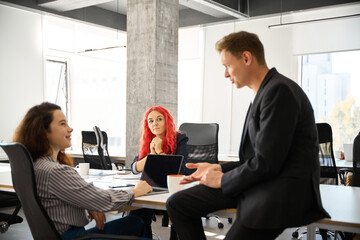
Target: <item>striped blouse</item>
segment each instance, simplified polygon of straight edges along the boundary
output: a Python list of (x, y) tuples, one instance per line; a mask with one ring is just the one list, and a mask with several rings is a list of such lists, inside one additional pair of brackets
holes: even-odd
[(34, 163), (34, 169), (38, 195), (43, 206), (54, 223), (56, 229), (61, 234), (67, 230), (72, 226), (81, 227), (85, 226), (89, 221), (87, 217), (86, 210), (90, 210), (94, 211), (103, 212), (114, 210), (119, 210), (133, 202), (134, 196), (133, 192), (130, 190), (123, 191), (105, 190), (98, 188), (87, 182), (70, 166), (60, 164), (58, 161), (49, 156), (38, 158)]

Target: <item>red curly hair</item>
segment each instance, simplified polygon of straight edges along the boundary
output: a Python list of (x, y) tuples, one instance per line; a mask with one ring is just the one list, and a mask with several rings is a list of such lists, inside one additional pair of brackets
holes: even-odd
[(160, 113), (164, 116), (165, 124), (165, 135), (163, 139), (162, 148), (163, 152), (167, 154), (173, 154), (176, 152), (177, 144), (177, 132), (175, 126), (174, 119), (170, 113), (167, 109), (161, 106), (153, 106), (148, 109), (144, 115), (142, 130), (143, 130), (142, 136), (140, 139), (140, 145), (139, 156), (138, 161), (145, 157), (150, 153), (150, 144), (152, 140), (155, 136), (151, 131), (148, 125), (148, 119), (147, 121), (148, 116), (152, 111), (156, 111)]

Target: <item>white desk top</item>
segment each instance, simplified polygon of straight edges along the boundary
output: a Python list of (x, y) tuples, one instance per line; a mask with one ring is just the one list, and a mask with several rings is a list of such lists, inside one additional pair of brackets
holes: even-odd
[[(326, 211), (330, 214), (332, 222), (339, 222), (349, 224), (356, 224), (356, 226), (360, 228), (360, 187), (339, 186), (333, 185), (322, 185), (321, 183), (320, 188), (321, 197), (323, 205)], [(329, 219), (324, 219), (323, 222), (329, 222)]]
[[(239, 161), (239, 159), (238, 155), (230, 154), (219, 154), (218, 157), (219, 162), (221, 163), (233, 161)], [(337, 168), (345, 168), (352, 169), (353, 167), (353, 163), (352, 161), (348, 161), (342, 160), (337, 159), (335, 163)]]
[(337, 168), (344, 168), (353, 169), (353, 161), (339, 160), (338, 158), (335, 162)]
[[(321, 198), (325, 209), (331, 215), (331, 219), (324, 219), (317, 222), (326, 223), (348, 225), (356, 228), (360, 228), (360, 187), (339, 186), (333, 185), (320, 185)], [(100, 176), (89, 176), (85, 177), (86, 181), (91, 182), (95, 185), (104, 189), (109, 189), (109, 186), (118, 185), (122, 185), (127, 183), (134, 184), (138, 181), (139, 176), (123, 175), (104, 175)], [(166, 200), (169, 196), (169, 192), (164, 194), (150, 195), (135, 198), (133, 205), (135, 207), (145, 207), (157, 209), (165, 209)], [(9, 191), (9, 187), (13, 191), (12, 185), (10, 165), (6, 163), (0, 163), (0, 190)], [(109, 173), (114, 174), (110, 169)]]
[(218, 159), (220, 163), (235, 161), (239, 161), (239, 159), (238, 155), (232, 154), (218, 154)]
[(11, 174), (11, 170), (10, 165), (9, 163), (0, 163), (0, 191), (7, 191), (14, 192)]

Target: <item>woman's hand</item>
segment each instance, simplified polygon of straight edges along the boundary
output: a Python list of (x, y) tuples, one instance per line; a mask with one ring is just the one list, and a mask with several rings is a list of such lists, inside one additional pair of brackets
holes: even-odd
[(151, 143), (150, 146), (154, 146), (155, 153), (158, 154), (163, 153), (162, 147), (162, 143), (163, 141), (160, 137), (157, 137), (153, 138)]
[(138, 181), (140, 182), (136, 184), (135, 188), (132, 189), (132, 190), (134, 193), (135, 197), (137, 197), (145, 195), (145, 194), (150, 192), (152, 191), (152, 187), (145, 181), (141, 180), (142, 181)]
[(104, 224), (106, 221), (106, 217), (104, 213), (103, 212), (89, 211), (88, 209), (89, 218), (90, 216), (90, 220), (91, 222), (94, 218), (95, 219), (97, 228), (100, 230), (103, 230), (104, 228)]
[(155, 146), (156, 146), (154, 141), (153, 140), (150, 144), (150, 154), (156, 154)]
[(140, 160), (135, 163), (137, 165), (135, 165), (137, 173), (138, 172), (142, 172), (144, 168), (145, 162), (146, 164), (147, 157), (144, 157), (144, 158)]

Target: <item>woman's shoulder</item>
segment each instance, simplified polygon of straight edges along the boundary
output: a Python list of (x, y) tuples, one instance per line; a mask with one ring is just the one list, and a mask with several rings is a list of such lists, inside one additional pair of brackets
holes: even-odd
[(188, 138), (185, 133), (181, 132), (177, 132), (177, 142), (187, 139), (188, 141)]
[(51, 157), (49, 156), (42, 156), (38, 158), (37, 158), (35, 162), (34, 160), (34, 166), (38, 167), (38, 168), (46, 166), (55, 166), (59, 163)]
[(189, 138), (185, 135), (187, 134), (183, 132), (181, 132), (180, 131), (176, 133), (176, 138), (180, 139), (187, 138)]
[(43, 157), (39, 157), (34, 163), (34, 166), (35, 170), (40, 170), (49, 172), (54, 170), (55, 169), (63, 169), (71, 168), (72, 167), (62, 164), (61, 164), (56, 160), (49, 156), (41, 156)]

